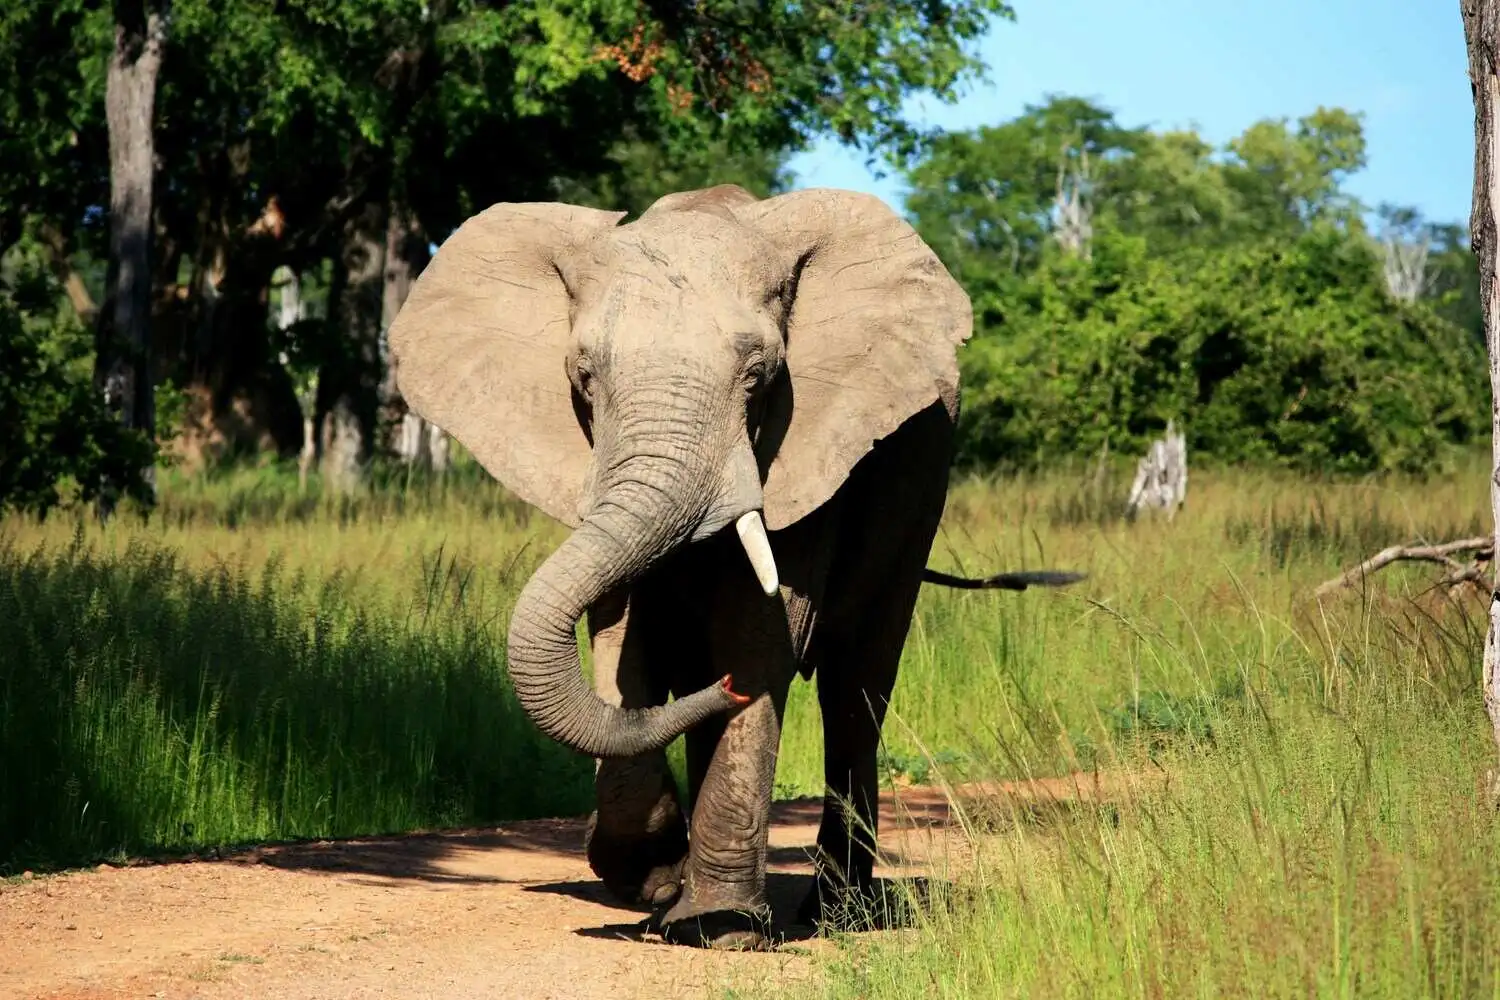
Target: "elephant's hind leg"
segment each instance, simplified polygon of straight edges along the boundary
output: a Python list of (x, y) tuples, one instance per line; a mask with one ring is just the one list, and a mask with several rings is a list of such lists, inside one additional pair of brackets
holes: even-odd
[[(628, 758), (599, 760), (596, 767), (596, 810), (591, 817), (586, 836), (586, 854), (591, 868), (614, 896), (631, 905), (664, 905), (677, 896), (688, 846), (687, 829), (676, 786), (663, 751)], [(649, 677), (644, 660), (644, 615), (638, 613), (633, 628), (629, 604), (623, 595), (610, 595), (590, 609), (589, 618), (595, 687), (600, 696), (616, 705), (639, 707), (665, 703), (667, 694), (665, 683)]]

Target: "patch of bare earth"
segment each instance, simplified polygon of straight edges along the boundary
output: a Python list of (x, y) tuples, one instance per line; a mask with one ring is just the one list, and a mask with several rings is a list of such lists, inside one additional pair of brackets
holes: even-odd
[[(0, 885), (0, 996), (44, 1000), (100, 1000), (129, 997), (342, 1000), (371, 997), (569, 1000), (712, 995), (721, 981), (807, 975), (810, 955), (826, 944), (807, 929), (784, 924), (781, 948), (754, 954), (711, 952), (667, 945), (642, 930), (647, 913), (622, 907), (607, 895), (583, 859), (584, 819), (522, 821), (491, 829), (266, 847), (217, 859), (110, 867)], [(967, 845), (942, 792), (910, 787), (882, 797), (882, 876), (917, 875), (935, 859), (963, 862)], [(816, 838), (820, 800), (777, 803), (771, 837), (769, 890), (779, 918), (788, 919), (812, 881), (807, 852)], [(1066, 778), (1045, 783), (982, 789), (1008, 797), (1066, 799), (1091, 797), (1089, 788)]]

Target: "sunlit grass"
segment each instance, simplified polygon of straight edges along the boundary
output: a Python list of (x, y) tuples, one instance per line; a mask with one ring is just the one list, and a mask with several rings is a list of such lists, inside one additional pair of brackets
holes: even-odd
[[(1308, 600), (1312, 586), (1391, 541), (1484, 533), (1485, 476), (1479, 467), (1454, 482), (1399, 488), (1325, 487), (1231, 473), (1196, 478), (1192, 506), (1172, 524), (1124, 524), (1012, 492), (1011, 507), (1029, 508), (1049, 564), (1087, 564), (1094, 574), (1079, 596), (1055, 599), (1027, 620), (1022, 602), (994, 616), (1045, 638), (1015, 639), (985, 661), (982, 616), (942, 629), (928, 661), (920, 643), (911, 650), (897, 710), (929, 746), (942, 742), (940, 718), (955, 714), (974, 751), (965, 776), (980, 780), (1053, 774), (1070, 759), (1117, 777), (1104, 801), (1037, 813), (1003, 796), (965, 803), (982, 830), (971, 845), (978, 859), (952, 876), (907, 932), (844, 937), (813, 983), (776, 992), (830, 998), (1267, 996), (1500, 997), (1500, 827), (1482, 792), (1494, 755), (1478, 693), (1485, 610), (1482, 595), (1435, 593), (1431, 568), (1397, 568), (1320, 606)], [(968, 485), (950, 506), (950, 530), (987, 523), (994, 495)], [(964, 666), (977, 708), (946, 701), (941, 674)], [(963, 615), (972, 596), (924, 594), (924, 608)], [(1031, 655), (1047, 675), (1031, 689), (1023, 666)], [(992, 531), (994, 550), (1007, 551), (1003, 532)], [(971, 552), (988, 549), (974, 528)]]
[[(1500, 842), (1476, 791), (1491, 756), (1477, 694), (1483, 603), (1430, 592), (1430, 567), (1396, 567), (1321, 606), (1307, 599), (1316, 584), (1387, 543), (1483, 533), (1487, 474), (1479, 462), (1451, 480), (1338, 485), (1250, 471), (1195, 471), (1188, 505), (1172, 523), (1118, 516), (1128, 470), (956, 483), (930, 565), (972, 573), (1037, 566), (1086, 570), (1088, 581), (1061, 591), (978, 593), (923, 589), (886, 731), (885, 764), (901, 780), (1003, 779), (1096, 767), (1142, 777), (1108, 805), (1036, 817), (982, 809), (981, 865), (957, 877), (960, 892), (911, 933), (850, 938), (815, 983), (824, 996), (1498, 995), (1492, 943), (1500, 926)], [(301, 491), (284, 468), (168, 482), (161, 511), (148, 522), (0, 521), (0, 859), (8, 866), (73, 863), (116, 851), (170, 850), (266, 838), (345, 835), (582, 812), (590, 808), (590, 763), (545, 741), (516, 708), (504, 677), (504, 626), (519, 586), (565, 533), (471, 471), (434, 482), (391, 477), (352, 501)], [(821, 732), (812, 684), (795, 682), (778, 765), (777, 795), (821, 793)]]

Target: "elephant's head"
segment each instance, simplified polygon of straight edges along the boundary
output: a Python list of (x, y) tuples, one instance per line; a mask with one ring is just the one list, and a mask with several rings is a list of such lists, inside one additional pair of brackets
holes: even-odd
[(701, 720), (747, 701), (732, 691), (730, 679), (664, 706), (638, 710), (617, 709), (592, 693), (581, 674), (574, 628), (592, 602), (634, 579), (675, 548), (735, 525), (765, 592), (777, 593), (776, 571), (762, 521), (774, 530), (794, 522), (827, 501), (872, 444), (939, 399), (957, 408), (956, 347), (972, 330), (969, 299), (914, 230), (874, 197), (833, 190), (808, 190), (759, 201), (738, 187), (724, 186), (665, 197), (637, 220), (621, 226), (621, 214), (556, 203), (498, 204), (470, 219), (449, 238), (420, 277), (389, 333), (400, 389), (411, 407), (461, 441), (494, 476), (523, 499), (576, 529), (525, 585), (511, 618), (508, 664), (518, 699), (543, 732), (595, 757), (629, 756), (661, 747)]

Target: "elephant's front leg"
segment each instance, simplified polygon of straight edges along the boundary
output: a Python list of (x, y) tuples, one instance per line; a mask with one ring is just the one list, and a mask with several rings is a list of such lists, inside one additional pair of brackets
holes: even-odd
[[(683, 863), (688, 850), (687, 830), (675, 783), (663, 750), (634, 757), (599, 760), (596, 769), (596, 808), (587, 830), (586, 853), (591, 868), (614, 896), (629, 904), (661, 905), (670, 902), (678, 893)], [(629, 602), (623, 594), (608, 595), (590, 609), (588, 620), (593, 658), (594, 687), (600, 696), (613, 704), (631, 708), (665, 703), (666, 685), (649, 677), (643, 655), (643, 622), (632, 628)]]
[(770, 929), (771, 913), (766, 894), (766, 860), (772, 791), (786, 694), (795, 668), (782, 596), (765, 597), (747, 571), (727, 574), (713, 612), (710, 640), (714, 675), (732, 672), (736, 689), (753, 696), (753, 701), (725, 722), (709, 722), (688, 733), (688, 764), (693, 795), (690, 847), (680, 898), (663, 919), (663, 937), (673, 942), (720, 947), (753, 948), (763, 946)]

